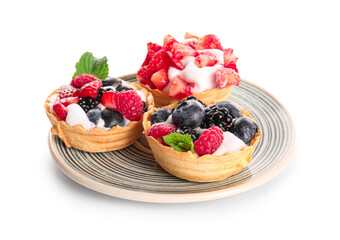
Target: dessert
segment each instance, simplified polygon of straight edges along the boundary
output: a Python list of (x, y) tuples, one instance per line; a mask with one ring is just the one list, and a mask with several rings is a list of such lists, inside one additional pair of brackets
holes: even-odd
[(251, 156), (260, 139), (261, 132), (254, 118), (244, 109), (239, 108), (237, 105), (229, 101), (222, 101), (216, 104), (206, 105), (194, 96), (190, 96), (185, 100), (181, 100), (179, 104), (174, 104), (161, 108), (153, 108), (146, 113), (143, 118), (143, 125), (147, 140), (153, 153), (155, 158), (162, 168), (177, 177), (191, 181), (202, 182), (209, 182), (222, 180), (239, 172), (252, 160)]
[(147, 44), (148, 51), (145, 59), (137, 74), (137, 78), (140, 85), (152, 93), (154, 97), (156, 107), (165, 106), (170, 104), (177, 103), (182, 99), (192, 95), (208, 104), (212, 104), (227, 99), (234, 85), (238, 85), (241, 81), (236, 64), (237, 60), (231, 48), (223, 48), (219, 39), (213, 34), (207, 35), (200, 38), (191, 34), (186, 33), (184, 42), (180, 42), (170, 35), (165, 36), (162, 46), (151, 42)]
[(144, 113), (153, 106), (153, 98), (151, 94), (137, 84), (126, 82), (118, 78), (112, 77), (108, 77), (108, 69), (105, 57), (100, 59), (95, 59), (91, 53), (84, 53), (76, 65), (77, 70), (70, 84), (66, 84), (55, 90), (50, 94), (45, 103), (45, 111), (52, 125), (51, 133), (60, 137), (64, 142), (67, 147), (73, 147), (84, 151), (93, 152), (100, 152), (116, 150), (126, 147), (136, 141), (143, 131), (142, 122), (142, 117)]

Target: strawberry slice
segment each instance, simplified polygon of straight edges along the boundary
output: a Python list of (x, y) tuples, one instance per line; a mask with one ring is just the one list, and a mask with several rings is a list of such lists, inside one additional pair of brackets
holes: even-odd
[(77, 96), (75, 97), (71, 97), (60, 99), (60, 103), (66, 107), (71, 104), (75, 103), (77, 104), (79, 100), (79, 97)]
[(230, 68), (234, 70), (238, 73), (239, 72), (236, 66), (236, 63), (234, 62), (229, 62), (228, 64), (224, 64), (225, 69), (226, 68)]
[(216, 71), (216, 82), (220, 89), (223, 89), (232, 85), (237, 85), (240, 83), (241, 79), (238, 73), (234, 70), (230, 68), (221, 68)]
[(166, 68), (164, 68), (160, 70), (153, 74), (151, 78), (151, 82), (154, 84), (157, 89), (162, 90), (167, 86), (169, 82), (168, 75), (168, 69)]
[(191, 47), (182, 43), (177, 42), (173, 41), (171, 41), (166, 45), (165, 49), (170, 52), (171, 52), (172, 56), (170, 57), (177, 59), (182, 59), (187, 56), (195, 56), (197, 55), (197, 51)]
[(147, 67), (150, 70), (154, 72), (156, 72), (160, 70), (165, 67), (168, 67), (170, 64), (170, 58), (166, 50), (165, 49), (161, 49), (163, 50), (158, 51), (152, 58), (149, 63)]
[(84, 85), (90, 82), (98, 80), (101, 81), (96, 76), (89, 74), (81, 74), (72, 79), (70, 85), (76, 88), (80, 88)]
[(211, 66), (215, 65), (218, 61), (215, 55), (209, 52), (201, 52), (203, 53), (199, 53), (199, 54), (195, 59), (195, 64), (199, 67), (201, 68), (207, 66)]
[(147, 45), (148, 52), (146, 57), (142, 65), (142, 67), (148, 65), (150, 61), (155, 54), (156, 53), (162, 49), (162, 47), (155, 43), (153, 43), (149, 42)]
[(108, 92), (104, 92), (101, 99), (101, 103), (107, 108), (113, 109), (117, 109), (116, 101), (117, 97), (117, 94), (115, 92), (111, 92), (112, 91)]
[(102, 82), (99, 79), (97, 80), (84, 84), (80, 90), (79, 95), (79, 97), (83, 98), (87, 97), (96, 98), (99, 90), (102, 86)]
[(69, 89), (64, 89), (60, 92), (59, 96), (61, 100), (62, 99), (66, 98), (79, 96), (79, 89), (71, 88), (67, 88)]
[(173, 80), (169, 91), (169, 95), (175, 98), (180, 98), (178, 99), (184, 98), (192, 94), (193, 84), (189, 83), (188, 83), (180, 76), (176, 76)]
[(183, 38), (188, 39), (192, 39), (193, 38), (198, 39), (200, 38), (190, 33), (186, 32), (185, 35), (185, 37)]
[(150, 82), (151, 77), (153, 73), (151, 70), (150, 70), (145, 66), (143, 67), (141, 67), (137, 73), (137, 75), (141, 83), (146, 85), (147, 84)]
[(57, 116), (59, 120), (64, 121), (65, 121), (67, 116), (67, 112), (66, 108), (62, 103), (58, 102), (53, 105), (53, 109)]
[(221, 44), (219, 39), (214, 34), (210, 34), (198, 39), (196, 47), (197, 50), (208, 49), (218, 49), (223, 50), (223, 48)]
[(163, 46), (164, 48), (167, 44), (168, 45), (169, 42), (177, 42), (179, 41), (175, 40), (175, 38), (169, 34), (165, 36), (163, 40)]
[(233, 49), (229, 48), (227, 49), (223, 49), (224, 55), (224, 64), (229, 64), (231, 62), (236, 63), (237, 59), (237, 56), (236, 58), (233, 52)]
[[(184, 68), (184, 66), (182, 62), (181, 61), (181, 60), (174, 58), (171, 56), (170, 59), (170, 65), (180, 70), (183, 70)], [(171, 52), (170, 55), (172, 55)]]

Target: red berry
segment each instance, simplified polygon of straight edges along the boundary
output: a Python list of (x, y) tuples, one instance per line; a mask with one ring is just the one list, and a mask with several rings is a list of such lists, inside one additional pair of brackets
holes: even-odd
[(236, 63), (234, 62), (229, 62), (228, 64), (224, 64), (225, 69), (226, 68), (230, 68), (234, 70), (238, 73), (238, 68), (237, 70)]
[(223, 50), (223, 48), (221, 44), (219, 39), (215, 36), (217, 35), (210, 34), (198, 39), (196, 46), (197, 51), (198, 50), (209, 49), (218, 49)]
[(60, 99), (60, 103), (61, 103), (66, 107), (71, 104), (75, 104), (73, 103), (77, 104), (79, 100), (79, 99), (78, 95), (77, 97), (71, 97)]
[(153, 73), (151, 70), (150, 70), (145, 66), (143, 67), (141, 67), (137, 73), (137, 75), (141, 83), (144, 84), (144, 85), (149, 84), (151, 77)]
[(155, 54), (157, 52), (163, 48), (157, 44), (149, 42), (147, 45), (148, 52), (146, 57), (142, 65), (143, 66), (144, 66), (148, 65), (151, 59)]
[(192, 92), (193, 84), (188, 83), (179, 75), (174, 78), (170, 87), (169, 94), (169, 96), (171, 96), (179, 99), (184, 98), (192, 94)]
[(198, 37), (190, 33), (186, 32), (185, 35), (185, 37), (183, 38), (188, 39), (193, 39), (191, 38), (200, 39)]
[(101, 99), (101, 102), (106, 108), (115, 109), (117, 108), (116, 104), (117, 94), (114, 92), (109, 91), (111, 92), (104, 92)]
[(237, 85), (240, 83), (241, 79), (238, 73), (234, 70), (230, 68), (226, 68), (222, 67), (216, 71), (216, 82), (220, 89), (223, 89), (232, 85)]
[(166, 50), (165, 49), (161, 49), (163, 50), (158, 51), (152, 58), (149, 63), (147, 67), (150, 70), (154, 72), (156, 72), (163, 68), (168, 67), (170, 64), (170, 59), (168, 54)]
[(223, 133), (223, 132), (219, 127), (213, 126), (212, 127), (204, 131), (197, 141), (194, 142), (194, 150), (198, 156), (202, 156), (207, 154), (211, 154), (215, 152), (221, 144), (222, 143), (224, 138)]
[(187, 56), (195, 56), (197, 55), (197, 51), (191, 47), (182, 43), (178, 42), (174, 39), (173, 38), (165, 47), (165, 49), (171, 53), (171, 57), (174, 59), (180, 60)]
[(233, 50), (234, 49), (229, 48), (227, 49), (223, 49), (224, 55), (224, 64), (229, 64), (231, 62), (236, 63), (237, 59), (238, 58), (234, 55)]
[(195, 59), (195, 64), (199, 67), (201, 68), (207, 66), (211, 66), (215, 65), (218, 61), (215, 55), (209, 52), (201, 52), (203, 53), (199, 53), (199, 54)]
[(63, 89), (60, 93), (59, 95), (60, 99), (66, 98), (79, 96), (79, 89), (70, 88), (68, 89)]
[(117, 106), (117, 110), (127, 119), (131, 121), (138, 121), (141, 119), (143, 112), (143, 102), (141, 98), (136, 92), (131, 90), (132, 91), (122, 91), (117, 94), (116, 105)]
[(98, 80), (99, 81), (101, 80), (96, 77), (96, 76), (89, 74), (81, 74), (72, 79), (70, 85), (76, 88), (80, 88), (84, 85), (90, 82)]
[(167, 46), (169, 43), (169, 42), (174, 41), (174, 42), (178, 42), (178, 41), (174, 39), (174, 37), (169, 34), (165, 36), (163, 40), (163, 47)]
[(170, 146), (164, 142), (163, 136), (169, 135), (170, 134), (176, 130), (178, 128), (174, 125), (170, 124), (155, 124), (148, 130), (146, 135), (148, 136), (152, 136), (153, 137), (163, 145), (168, 146)]
[(57, 116), (59, 120), (64, 121), (65, 121), (67, 116), (67, 112), (66, 108), (62, 103), (58, 102), (53, 105), (53, 109)]
[(87, 97), (96, 98), (99, 90), (102, 86), (102, 83), (99, 79), (88, 83), (87, 83), (81, 87), (79, 94), (80, 97), (83, 98)]
[(155, 85), (157, 89), (162, 90), (167, 86), (169, 82), (168, 75), (168, 69), (166, 68), (164, 68), (160, 70), (152, 75), (151, 80), (151, 82)]

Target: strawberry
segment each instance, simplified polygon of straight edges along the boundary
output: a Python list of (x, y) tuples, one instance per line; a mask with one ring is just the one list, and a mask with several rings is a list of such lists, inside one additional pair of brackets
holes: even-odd
[(160, 70), (153, 74), (151, 78), (151, 82), (154, 84), (157, 89), (162, 90), (167, 86), (169, 82), (168, 75), (168, 69), (166, 68), (164, 68)]
[(60, 103), (66, 107), (71, 104), (75, 103), (77, 104), (79, 100), (79, 97), (77, 96), (75, 97), (71, 97), (60, 99)]
[(220, 89), (223, 89), (232, 85), (237, 85), (240, 83), (241, 79), (238, 73), (234, 70), (230, 68), (226, 68), (222, 67), (216, 71), (216, 82)]
[(136, 91), (122, 91), (118, 93), (117, 92), (117, 97), (116, 102), (117, 110), (127, 119), (131, 121), (139, 121), (141, 118), (143, 114), (143, 102), (141, 98), (137, 93)]
[(72, 79), (70, 85), (76, 88), (80, 88), (84, 85), (90, 82), (98, 80), (101, 81), (96, 76), (89, 74), (81, 74)]
[(230, 68), (234, 70), (238, 73), (238, 68), (237, 70), (236, 63), (234, 62), (229, 62), (228, 64), (224, 64), (225, 69), (226, 68)]
[(143, 67), (141, 67), (137, 73), (137, 75), (139, 79), (142, 84), (148, 84), (150, 81), (151, 77), (153, 73), (151, 70), (150, 70), (145, 66)]
[(222, 143), (224, 138), (223, 133), (223, 132), (219, 127), (213, 126), (212, 127), (204, 131), (202, 135), (194, 142), (194, 148), (195, 152), (198, 156), (202, 156), (207, 154), (211, 154), (215, 152), (221, 144)]
[(171, 52), (171, 57), (179, 60), (183, 59), (186, 56), (195, 56), (197, 55), (197, 51), (189, 46), (185, 45), (185, 44), (173, 41), (171, 41), (166, 45), (165, 49), (170, 52)]
[(201, 52), (195, 59), (195, 64), (199, 67), (201, 68), (207, 66), (211, 66), (215, 65), (218, 61), (215, 55), (209, 52)]
[(155, 124), (148, 130), (146, 134), (147, 136), (151, 136), (161, 143), (162, 145), (169, 146), (169, 145), (164, 142), (163, 136), (169, 135), (170, 134), (176, 130), (177, 130), (177, 127), (175, 125), (169, 124)]
[(163, 46), (164, 48), (167, 44), (168, 45), (169, 42), (176, 42), (178, 41), (174, 39), (174, 37), (169, 34), (165, 36), (163, 40)]
[(60, 93), (59, 95), (60, 99), (66, 98), (79, 96), (79, 89), (71, 88), (67, 88), (69, 89), (63, 89)]
[(79, 97), (83, 98), (87, 97), (96, 98), (99, 90), (102, 86), (102, 83), (99, 79), (85, 84), (81, 87), (79, 94)]
[(66, 108), (62, 103), (58, 102), (53, 105), (53, 109), (57, 116), (60, 121), (65, 121), (67, 116), (67, 112)]
[(149, 63), (147, 67), (150, 70), (154, 72), (156, 72), (165, 67), (168, 67), (170, 64), (170, 59), (168, 54), (166, 50), (165, 49), (161, 49), (163, 50), (158, 51), (152, 58)]
[(156, 53), (162, 49), (162, 47), (155, 43), (153, 43), (149, 42), (147, 45), (148, 52), (146, 57), (142, 65), (142, 67), (148, 65), (150, 61), (155, 54)]
[(188, 39), (193, 39), (191, 38), (200, 39), (198, 37), (187, 32), (185, 33), (185, 37), (183, 38)]
[(115, 109), (117, 108), (116, 103), (117, 94), (114, 92), (111, 91), (107, 92), (103, 92), (101, 100), (101, 102), (106, 108)]
[(183, 70), (184, 69), (184, 65), (183, 64), (180, 60), (170, 57), (170, 65), (180, 70)]
[(177, 76), (173, 79), (169, 92), (169, 96), (171, 96), (175, 98), (180, 98), (178, 99), (184, 98), (192, 94), (192, 92), (193, 84), (189, 83), (187, 83), (181, 76)]
[(236, 58), (233, 52), (233, 49), (229, 48), (227, 49), (223, 49), (224, 55), (224, 64), (229, 64), (231, 62), (236, 63), (237, 59), (237, 56)]
[(210, 34), (198, 39), (196, 47), (197, 50), (210, 49), (218, 49), (223, 50), (223, 48), (221, 44), (219, 39), (214, 34)]

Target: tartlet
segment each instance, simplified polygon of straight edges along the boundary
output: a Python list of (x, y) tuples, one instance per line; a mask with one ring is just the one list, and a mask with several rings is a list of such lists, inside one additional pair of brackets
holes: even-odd
[[(198, 182), (210, 182), (219, 181), (236, 174), (246, 167), (252, 159), (251, 155), (255, 149), (260, 139), (261, 131), (258, 130), (249, 144), (239, 151), (227, 153), (221, 156), (215, 156), (211, 154), (204, 155), (200, 157), (191, 151), (183, 152), (176, 151), (173, 147), (163, 145), (153, 137), (145, 135), (154, 156), (159, 165), (165, 170), (171, 174), (177, 177), (191, 181)], [(143, 128), (146, 133), (151, 127), (151, 114), (157, 110), (157, 108), (152, 108), (143, 116)], [(242, 116), (253, 118), (245, 109), (241, 109)], [(175, 107), (176, 103), (166, 107), (171, 109)]]

